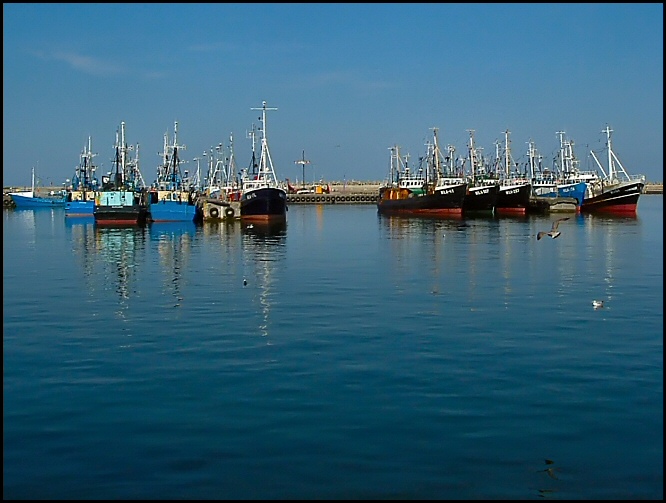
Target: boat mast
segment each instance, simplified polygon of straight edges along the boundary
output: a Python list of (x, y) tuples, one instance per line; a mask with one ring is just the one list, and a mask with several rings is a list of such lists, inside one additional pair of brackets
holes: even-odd
[[(163, 151), (161, 154), (162, 158), (162, 162), (161, 166), (158, 166), (158, 174), (157, 178), (158, 188), (162, 188), (162, 186), (167, 182), (168, 176), (169, 154), (168, 131), (163, 134)], [(160, 155), (160, 153), (157, 154)]]
[(559, 176), (563, 177), (567, 177), (570, 173), (569, 172), (568, 166), (565, 162), (565, 144), (564, 137), (565, 131), (559, 131), (555, 133), (560, 137), (560, 160), (558, 168), (558, 172)]
[(92, 187), (93, 182), (95, 167), (93, 163), (93, 159), (97, 154), (92, 154), (92, 149), (91, 136), (89, 136), (88, 141), (88, 149), (86, 157), (87, 161), (85, 179), (85, 187)]
[(448, 167), (448, 172), (447, 176), (456, 177), (456, 168), (455, 149), (454, 145), (447, 145), (448, 159), (449, 160)]
[(505, 130), (504, 132), (505, 136), (505, 175), (507, 179), (510, 177), (510, 155), (509, 136), (510, 132), (509, 130)]
[(246, 133), (246, 137), (251, 139), (252, 145), (252, 156), (250, 166), (249, 174), (255, 175), (257, 167), (256, 160), (256, 128), (254, 123), (253, 123), (250, 131)]
[(171, 189), (181, 189), (182, 181), (182, 177), (180, 171), (179, 166), (181, 162), (178, 156), (178, 149), (186, 150), (186, 145), (178, 145), (177, 140), (177, 129), (178, 123), (176, 120), (174, 123), (174, 130), (173, 143), (170, 148), (171, 152), (172, 162), (172, 166), (170, 174), (170, 181), (172, 185)]
[(262, 134), (261, 141), (261, 149), (258, 179), (277, 185), (277, 178), (275, 174), (268, 147), (267, 134), (266, 111), (269, 110), (277, 110), (277, 108), (266, 108), (266, 101), (262, 101), (262, 108), (251, 108), (251, 110), (262, 110), (262, 115), (261, 119), (262, 125), (261, 130)]
[(127, 150), (125, 140), (125, 124), (122, 120), (121, 125), (120, 149), (121, 161), (121, 177), (120, 181), (123, 188), (125, 188), (126, 177), (127, 157)]
[(475, 130), (471, 129), (467, 129), (470, 136), (468, 150), (469, 148), (470, 168), (471, 181), (474, 185), (476, 177), (476, 162), (477, 164), (476, 156), (476, 152), (474, 146), (474, 134)]
[(436, 184), (439, 179), (443, 177), (443, 170), (441, 166), (441, 154), (438, 143), (437, 137), (438, 127), (432, 127), (433, 133), (433, 170), (434, 170), (432, 178)]
[(536, 157), (536, 150), (534, 144), (534, 142), (530, 139), (528, 143), (528, 160), (530, 168), (530, 175), (533, 181), (536, 177), (536, 165), (535, 161)]
[(615, 180), (617, 178), (617, 174), (613, 160), (613, 155), (611, 145), (611, 133), (612, 131), (607, 124), (607, 126), (602, 132), (606, 133), (607, 137), (607, 141), (608, 169), (608, 175), (611, 181)]

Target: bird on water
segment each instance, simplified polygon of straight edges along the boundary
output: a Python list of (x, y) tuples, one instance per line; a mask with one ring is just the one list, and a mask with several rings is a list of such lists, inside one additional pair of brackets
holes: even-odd
[(538, 232), (536, 237), (538, 241), (543, 237), (547, 235), (554, 239), (560, 236), (561, 232), (557, 230), (560, 222), (568, 219), (571, 217), (564, 217), (553, 221), (552, 225), (551, 230), (547, 232), (543, 231)]
[(604, 307), (604, 303), (603, 300), (593, 300), (592, 302), (594, 309), (599, 309)]

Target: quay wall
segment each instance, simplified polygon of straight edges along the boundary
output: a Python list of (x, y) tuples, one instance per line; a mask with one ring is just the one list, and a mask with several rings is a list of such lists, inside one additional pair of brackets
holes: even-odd
[[(287, 199), (288, 204), (376, 204), (379, 197), (379, 187), (382, 185), (378, 182), (356, 182), (344, 184), (336, 183), (330, 184), (330, 193), (326, 194), (288, 194)], [(29, 187), (3, 187), (3, 207), (13, 207), (13, 203), (8, 193), (14, 191), (29, 190)], [(643, 193), (647, 195), (652, 194), (663, 194), (663, 183), (646, 183)], [(46, 195), (53, 191), (62, 190), (57, 187), (43, 187), (35, 190), (40, 195)]]

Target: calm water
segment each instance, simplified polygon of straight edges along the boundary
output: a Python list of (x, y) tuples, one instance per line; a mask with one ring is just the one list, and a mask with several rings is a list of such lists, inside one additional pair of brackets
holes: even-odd
[[(575, 216), (561, 224), (561, 238), (536, 240), (536, 232), (549, 229), (551, 217), (447, 220), (396, 219), (378, 216), (374, 205), (290, 206), (286, 228), (268, 230), (230, 225), (157, 224), (145, 229), (98, 229), (90, 222), (66, 222), (63, 210), (3, 210), (3, 498), (113, 498), (370, 499), (481, 498), (504, 499), (662, 499), (663, 488), (663, 196), (641, 196), (637, 218)], [(591, 300), (603, 298), (606, 307), (595, 311)]]

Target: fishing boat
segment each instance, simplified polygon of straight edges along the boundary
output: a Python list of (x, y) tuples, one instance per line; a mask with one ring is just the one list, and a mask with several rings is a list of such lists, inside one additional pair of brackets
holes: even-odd
[(543, 166), (543, 157), (537, 154), (535, 144), (531, 139), (528, 143), (528, 167), (531, 178), (532, 192), (535, 197), (558, 197), (558, 185), (556, 173), (552, 171), (548, 168)]
[(530, 182), (523, 173), (518, 172), (516, 163), (516, 170), (512, 169), (514, 162), (511, 155), (509, 136), (510, 132), (507, 129), (504, 133), (505, 137), (505, 141), (503, 155), (500, 156), (499, 147), (499, 143), (496, 141), (496, 173), (498, 173), (500, 182), (498, 198), (496, 206), (496, 214), (502, 214), (526, 215), (527, 213), (532, 193), (532, 187)]
[(612, 149), (611, 140), (612, 129), (608, 126), (602, 131), (607, 137), (606, 149), (607, 157), (607, 172), (603, 167), (594, 151), (590, 152), (599, 169), (604, 174), (598, 180), (588, 185), (588, 191), (581, 205), (580, 212), (595, 212), (619, 214), (636, 214), (638, 201), (645, 185), (645, 175), (629, 175)]
[(265, 221), (286, 219), (287, 205), (287, 191), (278, 183), (269, 151), (267, 136), (266, 111), (271, 110), (277, 110), (277, 108), (267, 108), (264, 100), (261, 108), (252, 108), (252, 110), (262, 110), (262, 115), (260, 119), (262, 123), (261, 130), (261, 151), (258, 165), (256, 161), (254, 133), (252, 137), (252, 158), (250, 167), (243, 171), (241, 178), (240, 214), (242, 221)]
[(64, 207), (65, 205), (65, 199), (63, 195), (40, 196), (36, 195), (35, 186), (35, 170), (33, 166), (32, 171), (32, 175), (31, 190), (25, 191), (10, 192), (9, 194), (17, 209), (26, 209)]
[(398, 194), (387, 195), (388, 198), (397, 199), (408, 197), (421, 196), (427, 194), (428, 190), (428, 180), (424, 171), (422, 162), (417, 170), (411, 170), (409, 166), (409, 155), (401, 156), (399, 145), (395, 145), (389, 148), (391, 152), (391, 157), (388, 181), (381, 185), (379, 189), (380, 198), (384, 197), (386, 190), (392, 190)]
[(480, 159), (480, 155), (474, 143), (474, 130), (467, 130), (470, 134), (470, 138), (468, 146), (468, 158), (470, 166), (467, 176), (467, 180), (468, 184), (467, 191), (463, 204), (463, 212), (467, 214), (482, 213), (493, 214), (496, 205), (499, 192), (499, 180), (489, 175)]
[(208, 169), (203, 186), (198, 197), (196, 221), (209, 222), (218, 222), (240, 219), (241, 184), (237, 171), (233, 143), (233, 134), (230, 134), (227, 152), (221, 141), (215, 148), (211, 147), (210, 153), (204, 152), (203, 156), (208, 159)]
[(565, 132), (559, 130), (556, 134), (560, 137), (560, 148), (557, 161), (558, 166), (557, 170), (558, 172), (557, 193), (558, 197), (566, 197), (576, 199), (577, 209), (579, 212), (587, 191), (588, 184), (592, 183), (598, 179), (597, 171), (580, 171), (580, 162), (576, 157), (573, 150), (574, 141), (565, 138)]
[(147, 219), (148, 209), (147, 193), (144, 180), (139, 169), (139, 148), (137, 143), (136, 150), (136, 159), (130, 158), (130, 152), (134, 150), (134, 146), (128, 146), (125, 141), (125, 123), (121, 122), (120, 132), (116, 130), (116, 140), (114, 148), (113, 170), (107, 175), (102, 177), (102, 186), (100, 191), (96, 193), (93, 215), (96, 225), (111, 226), (123, 226), (144, 225)]
[(81, 217), (94, 218), (95, 192), (100, 189), (99, 182), (95, 175), (96, 167), (93, 163), (93, 157), (97, 155), (92, 153), (91, 142), (91, 138), (89, 135), (87, 145), (84, 147), (80, 156), (80, 161), (73, 176), (71, 186), (66, 192), (65, 217)]
[(388, 181), (380, 188), (377, 206), (379, 213), (390, 215), (421, 216), (438, 216), (461, 215), (463, 210), (463, 204), (467, 190), (467, 184), (462, 176), (457, 176), (450, 163), (446, 166), (442, 161), (442, 157), (437, 140), (437, 128), (433, 128), (434, 134), (434, 143), (427, 143), (426, 156), (420, 159), (419, 168), (413, 174), (401, 157), (398, 146), (390, 147), (391, 159), (389, 177)]
[(198, 192), (195, 186), (187, 183), (180, 165), (183, 161), (179, 158), (179, 151), (185, 150), (186, 146), (177, 144), (178, 122), (174, 122), (174, 129), (173, 142), (169, 143), (168, 132), (164, 134), (164, 145), (162, 154), (163, 162), (159, 167), (156, 180), (148, 191), (148, 219), (152, 222), (179, 222), (194, 221), (197, 216), (197, 204)]

